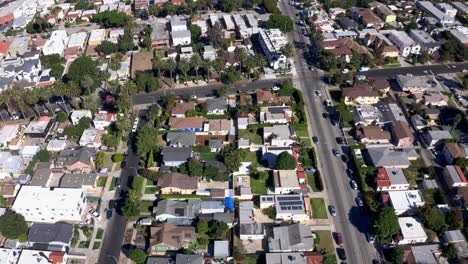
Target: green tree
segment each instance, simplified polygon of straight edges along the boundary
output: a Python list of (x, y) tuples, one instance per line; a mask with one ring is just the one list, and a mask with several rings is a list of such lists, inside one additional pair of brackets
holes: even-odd
[(99, 151), (96, 156), (95, 163), (96, 168), (102, 168), (104, 164), (104, 160), (105, 154), (103, 151)]
[(266, 208), (265, 211), (266, 214), (270, 219), (275, 220), (276, 220), (276, 208), (274, 207), (268, 207), (270, 208)]
[(239, 68), (242, 72), (242, 67), (244, 63), (245, 63), (248, 57), (247, 53), (246, 53), (245, 49), (241, 48), (236, 48), (234, 54), (235, 59), (236, 59), (239, 64)]
[(137, 154), (142, 157), (144, 157), (151, 151), (152, 151), (156, 150), (158, 145), (157, 142), (158, 130), (149, 126), (143, 126), (145, 127), (141, 128), (137, 135), (136, 140), (136, 144)]
[(223, 46), (224, 42), (224, 35), (223, 31), (224, 29), (220, 22), (216, 22), (215, 25), (207, 29), (207, 39), (209, 40), (210, 44), (212, 44), (214, 48), (220, 48)]
[(93, 16), (93, 21), (105, 27), (105, 28), (118, 27), (123, 27), (129, 23), (130, 21), (130, 17), (128, 17), (126, 13), (122, 12), (119, 12), (115, 10), (111, 10), (113, 11), (106, 11), (98, 13)]
[(117, 154), (113, 154), (112, 157), (112, 161), (115, 162), (122, 162), (124, 159), (124, 155), (120, 153), (115, 153)]
[(175, 60), (171, 58), (165, 60), (163, 66), (164, 69), (170, 72), (170, 78), (172, 82), (173, 80), (173, 74), (174, 72), (177, 68), (177, 64)]
[(209, 231), (209, 227), (207, 222), (205, 220), (201, 219), (200, 219), (197, 224), (196, 229), (198, 234), (205, 234)]
[(241, 156), (239, 150), (238, 150), (231, 146), (225, 146), (221, 151), (221, 153), (222, 159), (226, 167), (229, 172), (233, 172), (238, 170), (241, 164)]
[(197, 24), (191, 24), (190, 27), (191, 34), (192, 40), (196, 43), (200, 42), (200, 41), (202, 30)]
[(391, 241), (392, 237), (393, 236), (399, 233), (399, 227), (398, 218), (393, 207), (385, 206), (379, 209), (373, 220), (373, 223), (376, 229), (376, 234), (380, 239), (383, 242)]
[(7, 209), (4, 215), (0, 217), (0, 233), (5, 237), (9, 239), (17, 239), (19, 236), (23, 234), (27, 234), (28, 228), (27, 224), (25, 220), (24, 216), (13, 211), (9, 209)]
[(281, 12), (277, 5), (277, 0), (263, 0), (263, 5), (266, 11), (273, 14), (281, 14)]
[(125, 53), (125, 52), (133, 50), (134, 46), (135, 47), (133, 39), (133, 36), (130, 29), (129, 28), (125, 28), (124, 31), (124, 35), (119, 39), (118, 46), (119, 51)]
[(137, 216), (140, 214), (139, 204), (141, 196), (141, 192), (132, 190), (128, 193), (126, 198), (125, 201), (123, 209), (122, 207), (122, 212), (125, 217), (129, 218)]
[(425, 222), (428, 227), (433, 230), (439, 234), (444, 231), (445, 227), (445, 215), (437, 208), (432, 208), (429, 214), (427, 219), (425, 219)]
[(230, 67), (226, 69), (225, 74), (225, 78), (227, 83), (231, 84), (236, 82), (240, 80), (241, 78), (241, 73), (239, 70), (232, 66), (230, 66)]
[(201, 57), (197, 54), (194, 54), (190, 59), (190, 65), (193, 70), (195, 70), (196, 78), (197, 82), (198, 80), (198, 73), (199, 69), (202, 65), (202, 61)]
[(292, 31), (294, 26), (294, 22), (292, 18), (288, 16), (280, 15), (276, 14), (272, 14), (268, 20), (267, 23), (267, 27), (271, 29), (276, 28), (280, 29), (283, 32), (288, 32)]
[(40, 150), (36, 155), (36, 159), (37, 157), (38, 161), (43, 162), (49, 162), (51, 159), (51, 153), (48, 151), (44, 149), (45, 150)]
[(137, 248), (132, 250), (131, 249), (129, 256), (130, 259), (137, 264), (140, 264), (145, 263), (146, 260), (148, 256), (147, 255), (142, 249)]
[(202, 176), (203, 172), (203, 168), (201, 163), (197, 160), (191, 157), (187, 163), (187, 168), (189, 176), (198, 176), (196, 177)]
[(5, 208), (9, 206), (8, 199), (6, 198), (2, 195), (0, 195), (0, 208)]
[(140, 91), (152, 92), (158, 90), (160, 87), (159, 79), (157, 77), (153, 76), (153, 72), (149, 71), (141, 72), (140, 70), (136, 75), (135, 82)]
[(283, 46), (281, 50), (284, 55), (286, 58), (286, 64), (285, 71), (288, 66), (289, 68), (289, 59), (295, 56), (295, 50), (293, 45), (290, 41)]
[(149, 153), (148, 159), (147, 162), (147, 166), (145, 167), (149, 168), (153, 167), (154, 160), (154, 156), (153, 151), (152, 149)]
[(446, 245), (442, 245), (441, 249), (443, 253), (443, 255), (451, 261), (456, 260), (458, 256), (458, 251), (456, 247), (453, 243), (450, 243)]
[(451, 208), (449, 212), (447, 213), (446, 218), (446, 224), (450, 226), (452, 228), (458, 229), (462, 229), (464, 224), (462, 212), (458, 209), (454, 208)]
[(226, 239), (226, 235), (229, 228), (227, 224), (223, 222), (217, 221), (216, 220), (211, 223), (210, 234), (211, 239), (222, 240)]
[(222, 11), (226, 12), (227, 13), (231, 13), (229, 12), (235, 11), (240, 8), (242, 3), (238, 0), (223, 0), (221, 4)]
[(226, 61), (220, 58), (216, 58), (213, 62), (213, 64), (212, 64), (214, 69), (217, 73), (219, 77), (218, 80), (219, 82), (221, 79), (221, 73), (225, 70), (226, 66)]
[(291, 170), (296, 168), (297, 164), (296, 158), (287, 152), (285, 151), (278, 155), (276, 162), (276, 169), (283, 170)]
[(67, 75), (70, 80), (75, 82), (79, 84), (82, 89), (81, 94), (85, 94), (86, 93), (90, 94), (94, 92), (94, 89), (100, 85), (100, 81), (98, 77), (98, 72), (97, 64), (88, 56), (83, 56), (74, 60), (70, 66)]
[(179, 70), (184, 77), (185, 82), (187, 79), (187, 73), (190, 69), (190, 62), (186, 59), (183, 58), (179, 60), (178, 67)]
[(161, 110), (158, 104), (154, 104), (150, 106), (149, 105), (147, 112), (146, 117), (148, 121), (149, 122), (154, 125), (155, 125), (155, 122), (160, 115), (160, 110)]
[(385, 255), (387, 260), (391, 263), (394, 264), (401, 264), (405, 263), (403, 261), (404, 251), (402, 247), (401, 246), (397, 246), (387, 251)]

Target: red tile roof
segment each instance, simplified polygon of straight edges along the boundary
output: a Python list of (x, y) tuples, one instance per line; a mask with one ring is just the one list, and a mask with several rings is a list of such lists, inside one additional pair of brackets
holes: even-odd
[(468, 182), (462, 170), (459, 166), (455, 165), (455, 168), (457, 172), (458, 173), (461, 180), (465, 183), (467, 183)]
[(1, 41), (0, 44), (0, 54), (4, 54), (4, 55), (8, 53), (9, 48), (11, 44), (11, 42), (7, 41)]
[(49, 254), (49, 258), (52, 262), (53, 264), (57, 264), (64, 263), (64, 260), (65, 252), (53, 252)]
[(391, 185), (390, 179), (385, 168), (379, 168), (377, 172), (376, 180), (377, 182), (377, 187), (387, 187)]
[(4, 16), (0, 17), (0, 25), (3, 25), (9, 22), (14, 20), (14, 16), (11, 12), (10, 14), (8, 14)]

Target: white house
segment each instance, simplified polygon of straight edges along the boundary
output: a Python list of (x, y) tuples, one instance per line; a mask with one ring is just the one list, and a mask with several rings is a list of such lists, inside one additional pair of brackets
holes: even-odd
[(10, 152), (2, 151), (0, 153), (0, 179), (7, 177), (14, 176), (12, 177), (18, 176), (21, 170), (20, 170), (23, 163), (23, 159), (18, 155), (12, 155)]
[(392, 205), (397, 215), (408, 214), (414, 213), (417, 208), (424, 205), (425, 203), (422, 193), (418, 190), (409, 190), (405, 191), (389, 191), (388, 194)]
[(264, 127), (263, 134), (264, 145), (279, 146), (289, 146), (295, 143), (296, 141), (293, 137), (293, 131), (289, 125), (285, 124), (283, 125), (275, 125), (271, 127)]
[(111, 123), (115, 121), (116, 117), (115, 113), (110, 113), (106, 111), (99, 111), (95, 116), (93, 120), (94, 127), (99, 130), (102, 130), (109, 126)]
[(82, 109), (84, 110), (76, 110), (72, 111), (71, 115), (70, 116), (71, 121), (73, 125), (77, 125), (82, 118), (86, 117), (91, 119), (92, 118), (92, 114), (90, 110)]
[(178, 31), (172, 31), (171, 34), (172, 40), (172, 44), (173, 46), (177, 46), (181, 45), (182, 46), (191, 44), (191, 32), (188, 30), (182, 30)]
[(404, 173), (403, 169), (399, 168), (394, 168), (382, 167), (377, 170), (377, 174), (375, 179), (377, 188), (377, 191), (385, 191), (408, 190), (409, 184)]
[(202, 214), (219, 213), (223, 213), (225, 209), (225, 205), (223, 200), (203, 200), (201, 203), (200, 207), (200, 211)]
[(225, 15), (223, 15), (223, 19), (226, 27), (226, 30), (231, 31), (235, 30), (235, 28), (236, 28), (231, 16), (232, 15), (227, 14)]
[(84, 48), (86, 44), (87, 37), (87, 33), (85, 32), (79, 32), (71, 34), (67, 45), (68, 48), (77, 47), (84, 49)]
[(4, 125), (0, 130), (0, 146), (6, 147), (10, 141), (11, 141), (17, 136), (19, 127), (18, 125)]
[(277, 194), (288, 194), (296, 190), (300, 190), (299, 180), (298, 179), (296, 170), (277, 170), (273, 171), (274, 193)]
[[(264, 30), (260, 30), (259, 39), (260, 45), (265, 55), (270, 66), (274, 69), (284, 68), (286, 65), (286, 56), (282, 53), (282, 49), (286, 44), (288, 42), (285, 34), (278, 29), (268, 29)], [(289, 60), (291, 64), (291, 59), (289, 59)]]
[(426, 242), (427, 238), (428, 238), (424, 230), (422, 223), (417, 219), (413, 217), (399, 217), (398, 220), (400, 228), (400, 231), (402, 238), (398, 243), (402, 245), (409, 244), (423, 243)]
[(292, 194), (288, 195), (275, 195), (276, 221), (304, 221), (309, 220), (309, 216), (306, 209), (304, 198), (302, 194)]
[(290, 122), (292, 117), (292, 110), (290, 106), (270, 106), (268, 107), (262, 107), (260, 110), (260, 119), (261, 123), (281, 123), (285, 124)]
[(262, 240), (265, 236), (265, 231), (264, 227), (262, 223), (252, 223), (248, 224), (239, 224), (239, 229), (240, 239), (243, 240)]
[(101, 140), (102, 136), (106, 133), (106, 131), (100, 130), (94, 128), (90, 128), (84, 130), (80, 138), (79, 143), (80, 146), (85, 146), (91, 148), (98, 148), (102, 145)]
[(407, 57), (411, 54), (419, 54), (421, 49), (421, 46), (414, 41), (406, 32), (402, 31), (391, 30), (388, 35), (388, 38), (399, 48), (401, 56), (403, 57)]
[(22, 186), (16, 198), (12, 207), (13, 210), (23, 215), (28, 222), (42, 222), (53, 223), (61, 221), (72, 222), (81, 222), (86, 211), (87, 199), (81, 189), (71, 188), (45, 188), (38, 186)]
[(68, 41), (68, 35), (66, 31), (67, 30), (57, 30), (53, 32), (52, 33), (50, 37), (46, 42), (42, 49), (43, 54), (46, 55), (58, 54), (62, 56), (64, 52), (66, 45)]

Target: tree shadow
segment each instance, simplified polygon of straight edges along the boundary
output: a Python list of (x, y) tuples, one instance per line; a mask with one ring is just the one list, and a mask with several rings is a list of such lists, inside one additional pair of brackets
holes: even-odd
[(365, 234), (369, 231), (370, 224), (370, 220), (368, 215), (364, 207), (362, 207), (352, 206), (349, 212), (348, 213), (348, 219), (351, 224), (356, 227), (356, 228), (360, 233)]

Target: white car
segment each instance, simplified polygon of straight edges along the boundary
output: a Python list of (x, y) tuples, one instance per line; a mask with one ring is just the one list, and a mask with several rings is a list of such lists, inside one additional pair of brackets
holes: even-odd
[(275, 91), (279, 91), (280, 89), (280, 87), (276, 85), (272, 87), (272, 90)]
[(342, 73), (345, 74), (349, 72), (349, 70), (345, 68), (345, 69), (342, 70)]
[(132, 128), (132, 132), (135, 133), (137, 131), (139, 119), (140, 118), (136, 117)]

